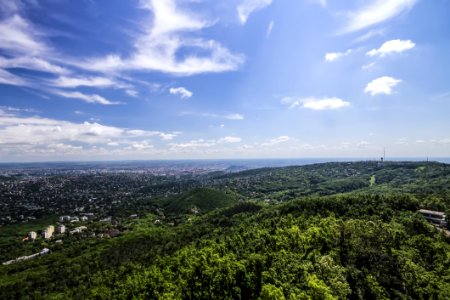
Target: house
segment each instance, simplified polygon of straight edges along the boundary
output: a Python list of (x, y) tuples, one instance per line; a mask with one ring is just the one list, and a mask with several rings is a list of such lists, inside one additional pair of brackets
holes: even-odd
[(70, 221), (71, 219), (71, 217), (67, 215), (65, 216), (60, 216), (59, 219), (60, 222)]
[(28, 236), (30, 240), (34, 241), (37, 237), (37, 233), (33, 231), (29, 232)]
[(66, 229), (65, 225), (61, 224), (59, 225), (58, 225), (57, 229), (57, 233), (62, 234), (64, 233)]
[(70, 231), (71, 234), (80, 233), (88, 228), (85, 226), (80, 226), (75, 228), (73, 229), (75, 230)]
[(55, 230), (54, 226), (53, 225), (49, 225), (42, 233), (42, 237), (45, 239), (50, 239), (52, 236)]
[(439, 226), (443, 227), (447, 227), (447, 221), (446, 216), (444, 212), (434, 211), (430, 210), (420, 209), (419, 212), (422, 216), (430, 222)]

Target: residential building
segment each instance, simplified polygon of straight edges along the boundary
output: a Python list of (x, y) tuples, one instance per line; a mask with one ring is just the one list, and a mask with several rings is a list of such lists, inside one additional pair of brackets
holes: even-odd
[(33, 231), (29, 232), (28, 236), (30, 240), (34, 241), (37, 237), (37, 233)]
[(50, 239), (52, 236), (55, 230), (54, 226), (53, 225), (49, 225), (42, 233), (43, 238), (46, 239)]
[(426, 219), (430, 222), (434, 224), (438, 225), (442, 227), (447, 227), (447, 223), (446, 216), (444, 212), (434, 211), (430, 210), (420, 209), (419, 211), (424, 217)]
[(57, 229), (57, 233), (61, 234), (65, 233), (66, 228), (65, 225), (61, 224), (59, 225), (58, 225)]

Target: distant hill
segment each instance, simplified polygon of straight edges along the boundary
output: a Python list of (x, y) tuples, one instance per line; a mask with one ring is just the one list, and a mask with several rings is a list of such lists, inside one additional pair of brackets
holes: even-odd
[(166, 201), (164, 207), (167, 212), (172, 213), (185, 213), (197, 208), (200, 213), (208, 212), (218, 208), (222, 208), (231, 206), (238, 203), (238, 195), (231, 191), (219, 191), (214, 189), (208, 188), (197, 188), (182, 194), (176, 197)]

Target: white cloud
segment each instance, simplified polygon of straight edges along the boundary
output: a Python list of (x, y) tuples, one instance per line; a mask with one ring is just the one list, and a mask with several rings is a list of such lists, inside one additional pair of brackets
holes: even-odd
[(171, 148), (171, 150), (181, 149), (190, 148), (203, 148), (212, 147), (216, 145), (217, 144), (216, 141), (212, 140), (209, 140), (200, 139), (196, 140), (192, 140), (186, 143), (174, 143), (170, 144)]
[(364, 91), (364, 92), (369, 93), (373, 96), (379, 94), (384, 94), (389, 95), (393, 93), (393, 92), (392, 88), (402, 81), (403, 80), (393, 78), (388, 76), (384, 76), (373, 80), (369, 83), (367, 85)]
[[(88, 70), (106, 72), (126, 70), (160, 71), (161, 72), (182, 75), (189, 75), (203, 73), (223, 72), (236, 70), (244, 61), (244, 56), (233, 54), (226, 48), (216, 41), (189, 36), (190, 31), (198, 33), (204, 28), (212, 24), (207, 22), (190, 12), (180, 10), (175, 0), (158, 1), (154, 0), (142, 1), (142, 8), (149, 10), (153, 13), (153, 18), (149, 18), (147, 23), (142, 24), (142, 32), (134, 43), (134, 51), (129, 55), (125, 57), (115, 54), (111, 54), (104, 57), (88, 59), (82, 62), (74, 61), (69, 63)], [(177, 56), (181, 48), (191, 51), (183, 59)]]
[(288, 136), (279, 136), (279, 137), (271, 139), (266, 142), (262, 143), (261, 146), (266, 146), (264, 147), (271, 146), (272, 146), (287, 142), (292, 140), (292, 138)]
[[(2, 147), (14, 144), (30, 144), (34, 145), (39, 144), (45, 145), (51, 143), (64, 143), (103, 144), (122, 141), (140, 142), (144, 139), (155, 136), (159, 137), (163, 140), (168, 140), (168, 136), (174, 137), (180, 133), (166, 133), (158, 131), (133, 130), (104, 125), (94, 122), (76, 123), (45, 118), (36, 116), (30, 117), (23, 117), (9, 113), (3, 113), (0, 109), (0, 143)], [(141, 141), (134, 141), (139, 138)]]
[(430, 142), (436, 144), (450, 144), (450, 138), (445, 138), (441, 139), (431, 139)]
[(224, 115), (223, 117), (224, 119), (233, 120), (244, 120), (244, 116), (240, 114), (234, 113), (236, 114), (232, 114)]
[(356, 11), (348, 13), (348, 19), (346, 24), (340, 32), (341, 33), (345, 33), (360, 30), (367, 27), (383, 22), (392, 18), (404, 12), (410, 10), (414, 6), (417, 1), (415, 0), (372, 0), (367, 4)]
[(15, 157), (23, 158), (46, 159), (65, 159), (74, 155), (79, 158), (90, 159), (94, 157), (132, 157), (136, 153), (153, 154), (155, 150), (149, 138), (156, 137), (164, 141), (179, 135), (179, 132), (165, 132), (130, 129), (104, 125), (94, 122), (77, 123), (45, 118), (37, 116), (29, 117), (23, 117), (14, 112), (22, 113), (23, 109), (8, 109), (8, 113), (0, 109), (0, 156), (3, 160)]
[(161, 1), (145, 0), (141, 1), (142, 8), (152, 11), (154, 15), (153, 26), (151, 30), (154, 36), (163, 35), (169, 33), (183, 31), (195, 31), (207, 26), (207, 22), (200, 20), (194, 16), (190, 16), (185, 12), (181, 12), (176, 5), (176, 1), (170, 0)]
[(11, 114), (24, 113), (39, 113), (39, 111), (35, 109), (31, 108), (19, 108), (8, 106), (0, 106), (0, 115), (4, 114), (7, 114), (4, 112), (13, 113)]
[(176, 88), (170, 88), (169, 92), (173, 95), (178, 95), (182, 98), (188, 98), (192, 97), (193, 93), (185, 88), (183, 87), (178, 87)]
[(378, 49), (371, 49), (373, 50), (367, 52), (366, 55), (373, 57), (374, 56), (378, 56), (383, 57), (389, 54), (394, 53), (400, 53), (404, 51), (412, 49), (415, 45), (415, 43), (410, 40), (401, 40), (398, 39), (394, 40), (387, 41)]
[(371, 30), (366, 33), (360, 36), (353, 41), (356, 43), (363, 42), (375, 36), (380, 36), (384, 34), (384, 30)]
[(0, 84), (14, 85), (19, 86), (24, 86), (28, 85), (27, 81), (5, 70), (0, 69)]
[(213, 146), (216, 150), (218, 145), (225, 144), (232, 144), (239, 143), (243, 140), (239, 137), (233, 136), (229, 136), (221, 138), (216, 140), (212, 139), (207, 140), (203, 139), (192, 140), (185, 143), (173, 143), (169, 144), (170, 146), (170, 151), (183, 151), (181, 152), (189, 151), (206, 148), (213, 148)]
[(240, 22), (244, 24), (246, 23), (248, 18), (251, 13), (257, 10), (264, 8), (272, 3), (272, 0), (243, 0), (243, 1), (239, 6), (238, 4), (237, 10)]
[(243, 140), (239, 137), (231, 136), (226, 136), (228, 137), (221, 138), (216, 142), (219, 143), (238, 143), (242, 141)]
[(8, 59), (4, 57), (0, 57), (0, 68), (20, 68), (39, 71), (44, 72), (58, 74), (67, 74), (71, 72), (65, 68), (59, 66), (49, 62), (41, 58), (35, 57), (23, 56), (21, 57), (17, 57)]
[(24, 19), (20, 16), (16, 14), (9, 18), (0, 21), (0, 49), (11, 52), (18, 53), (17, 52), (29, 55), (33, 55), (45, 52), (49, 50), (46, 45), (39, 40), (36, 32), (33, 27)]
[(348, 102), (336, 97), (324, 98), (317, 98), (313, 97), (305, 98), (300, 98), (286, 97), (281, 100), (281, 104), (289, 105), (289, 108), (295, 108), (297, 107), (310, 109), (315, 110), (329, 110), (338, 109), (350, 106), (350, 102)]
[(138, 91), (137, 91), (133, 89), (127, 89), (126, 88), (125, 93), (128, 95), (132, 97), (137, 97), (139, 95)]
[(236, 113), (228, 114), (223, 115), (214, 113), (204, 113), (192, 112), (186, 111), (188, 112), (182, 112), (178, 115), (183, 116), (189, 115), (196, 116), (213, 118), (217, 118), (231, 120), (244, 120), (244, 116), (240, 114)]
[(303, 107), (315, 110), (320, 110), (337, 109), (350, 106), (350, 103), (342, 100), (342, 99), (334, 97), (330, 98), (316, 99), (312, 98), (308, 99), (303, 103)]
[(71, 77), (61, 76), (51, 82), (51, 85), (58, 87), (65, 88), (74, 88), (82, 86), (89, 87), (101, 87), (99, 88), (106, 87), (117, 86), (119, 85), (116, 81), (109, 78), (103, 77)]
[(152, 149), (155, 147), (152, 145), (147, 141), (142, 141), (144, 142), (132, 142), (130, 146), (125, 148), (127, 150), (134, 150), (141, 151), (145, 150)]
[(371, 62), (371, 63), (366, 64), (362, 66), (363, 71), (364, 70), (368, 70), (373, 68), (376, 64), (375, 62)]
[(99, 95), (95, 94), (90, 95), (86, 94), (76, 91), (69, 91), (51, 90), (50, 92), (54, 94), (65, 98), (78, 99), (84, 101), (88, 103), (92, 103), (106, 105), (111, 105), (120, 104), (120, 102), (111, 101)]
[(348, 56), (352, 51), (353, 50), (349, 49), (345, 52), (336, 52), (326, 53), (325, 58), (326, 61), (331, 62), (343, 57)]
[(267, 37), (268, 36), (270, 35), (273, 29), (274, 25), (274, 21), (273, 20), (269, 23), (266, 33)]

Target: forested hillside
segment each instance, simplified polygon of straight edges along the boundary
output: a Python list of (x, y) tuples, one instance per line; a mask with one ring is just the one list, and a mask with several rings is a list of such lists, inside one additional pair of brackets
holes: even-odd
[[(62, 244), (46, 244), (52, 252), (39, 258), (0, 267), (0, 299), (282, 299), (450, 299), (450, 239), (445, 232), (428, 223), (417, 211), (422, 208), (450, 211), (450, 165), (434, 163), (389, 163), (382, 165), (375, 163), (334, 163), (295, 167), (251, 170), (232, 174), (216, 174), (200, 179), (193, 189), (175, 196), (147, 199), (143, 193), (135, 203), (145, 215), (118, 224), (122, 232), (118, 237), (102, 239), (68, 235)], [(4, 240), (14, 226), (0, 228)]]

